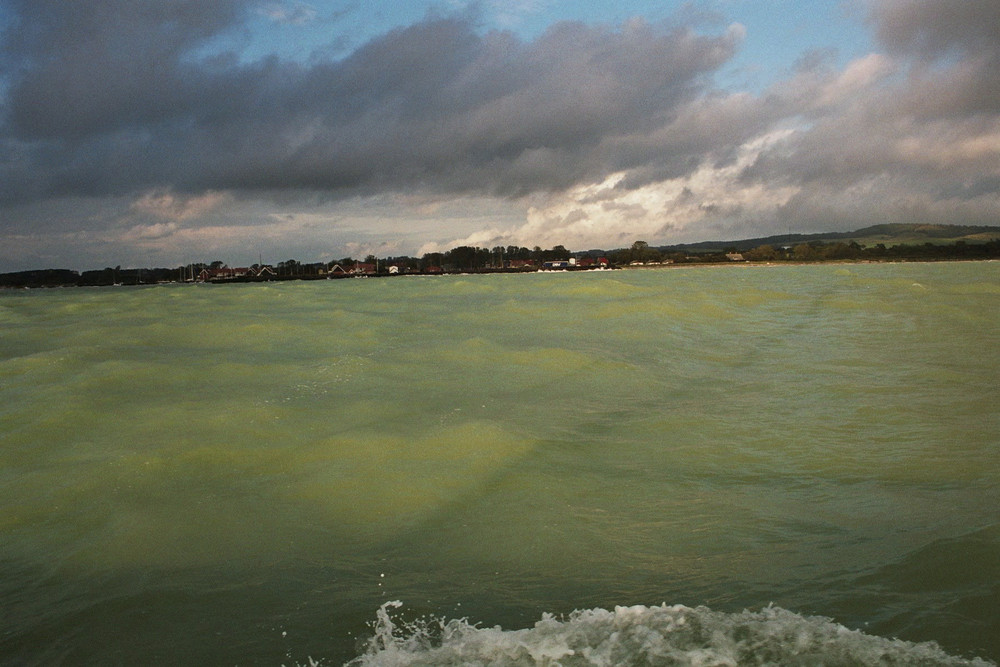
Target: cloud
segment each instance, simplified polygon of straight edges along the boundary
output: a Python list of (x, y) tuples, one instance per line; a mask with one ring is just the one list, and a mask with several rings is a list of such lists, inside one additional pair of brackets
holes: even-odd
[(488, 0), (485, 4), (491, 16), (496, 24), (504, 28), (513, 28), (523, 23), (525, 19), (538, 14), (553, 4), (553, 0)]
[(120, 239), (130, 241), (160, 239), (170, 236), (177, 232), (178, 228), (177, 223), (159, 223), (151, 225), (137, 225), (128, 230)]
[(879, 0), (871, 3), (870, 18), (882, 43), (894, 52), (914, 54), (927, 59), (933, 59), (953, 54), (970, 55), (986, 51), (994, 57), (1000, 50), (1000, 5), (992, 0), (965, 0), (956, 3), (943, 0)]
[[(172, 2), (136, 3), (125, 0), (67, 3), (56, 0), (10, 0), (17, 18), (4, 39), (4, 60), (14, 75), (7, 95), (8, 123), (5, 130), (21, 141), (50, 140), (61, 142), (42, 146), (64, 157), (72, 155), (70, 144), (138, 129), (153, 131), (180, 111), (194, 104), (209, 83), (205, 73), (181, 64), (186, 53), (235, 23), (242, 11), (237, 0), (179, 0)], [(119, 139), (136, 139), (134, 132)]]
[(966, 0), (958, 3), (941, 0), (882, 0), (871, 5), (870, 18), (882, 43), (892, 54), (913, 59), (913, 85), (909, 102), (925, 113), (1000, 113), (1000, 4), (991, 0)]
[(257, 11), (275, 23), (298, 25), (303, 25), (315, 21), (319, 15), (317, 10), (312, 6), (302, 2), (269, 2), (259, 7)]
[[(838, 70), (824, 53), (805, 54), (792, 75), (761, 95), (706, 93), (675, 107), (673, 116), (648, 133), (604, 138), (605, 153), (624, 160), (607, 164), (626, 167), (602, 180), (584, 182), (552, 194), (545, 204), (529, 209), (526, 224), (494, 233), (491, 240), (591, 247), (626, 245), (637, 239), (679, 241), (706, 238), (736, 238), (768, 233), (856, 228), (883, 222), (913, 222), (997, 225), (1000, 214), (1000, 96), (992, 93), (999, 70), (984, 65), (995, 60), (1000, 44), (992, 41), (996, 3), (974, 3), (939, 24), (951, 2), (889, 2), (873, 4), (871, 16), (888, 52), (863, 55)], [(450, 245), (470, 243), (476, 235), (454, 240)]]
[(772, 187), (783, 184), (799, 189), (794, 196), (774, 211), (774, 223), (803, 229), (848, 228), (883, 222), (923, 222), (995, 225), (1000, 218), (1000, 58), (1000, 42), (995, 40), (1000, 8), (993, 2), (948, 3), (937, 0), (920, 1), (887, 0), (872, 3), (870, 17), (888, 54), (871, 54), (850, 63), (842, 72), (822, 67), (808, 69), (775, 86), (771, 94), (790, 120), (796, 112), (802, 123), (786, 141), (765, 151), (744, 171), (744, 180)]
[(849, 63), (845, 70), (833, 79), (823, 84), (816, 99), (815, 106), (820, 108), (838, 105), (853, 96), (866, 93), (871, 90), (872, 86), (880, 83), (887, 77), (893, 74), (897, 68), (891, 59), (881, 54), (871, 54)]
[(237, 2), (129, 3), (119, 0), (86, 3), (91, 14), (70, 3), (17, 3), (22, 19), (12, 41), (20, 67), (10, 87), (3, 145), (23, 159), (4, 163), (5, 183), (35, 183), (30, 189), (0, 185), (0, 201), (72, 195), (100, 196), (156, 187), (194, 192), (205, 190), (319, 190), (335, 196), (408, 188), (508, 196), (567, 187), (583, 178), (602, 177), (608, 158), (626, 163), (635, 156), (602, 154), (602, 142), (649, 132), (707, 87), (708, 76), (731, 56), (742, 36), (737, 28), (719, 35), (702, 35), (683, 28), (665, 29), (634, 21), (619, 28), (558, 23), (534, 41), (526, 42), (505, 31), (479, 34), (468, 16), (432, 18), (374, 39), (344, 59), (304, 65), (270, 58), (247, 64), (218, 60), (191, 62), (190, 55), (208, 39), (237, 25), (243, 14)]
[(422, 249), (438, 250), (459, 245), (540, 245), (547, 247), (565, 243), (569, 239), (574, 248), (609, 248), (629, 245), (637, 240), (662, 239), (668, 234), (678, 239), (698, 240), (691, 233), (705, 233), (706, 226), (711, 225), (721, 234), (735, 234), (758, 227), (761, 218), (770, 217), (799, 191), (795, 186), (771, 187), (763, 184), (743, 182), (742, 173), (762, 152), (790, 137), (793, 131), (786, 130), (755, 137), (738, 148), (736, 158), (721, 165), (708, 158), (689, 174), (624, 190), (625, 173), (614, 174), (601, 182), (578, 186), (550, 196), (542, 203), (529, 209), (525, 225), (506, 230), (492, 229), (446, 243), (429, 244)]
[[(616, 26), (561, 22), (529, 39), (482, 23), (500, 4), (457, 2), (458, 13), (431, 13), (423, 20), (377, 36), (348, 53), (319, 50), (300, 61), (219, 51), (219, 44), (245, 44), (247, 30), (263, 18), (290, 25), (317, 19), (313, 6), (294, 1), (182, 0), (137, 3), (129, 0), (6, 0), (11, 13), (0, 42), (0, 244), (11, 242), (47, 258), (58, 244), (109, 254), (116, 244), (190, 256), (201, 247), (258, 253), (261, 245), (308, 253), (331, 247), (420, 249), (466, 243), (581, 247), (626, 245), (639, 238), (655, 243), (773, 231), (843, 229), (881, 222), (914, 220), (992, 225), (1000, 219), (1000, 7), (994, 0), (862, 0), (879, 49), (838, 66), (835, 52), (822, 48), (804, 53), (783, 78), (763, 92), (722, 91), (712, 81), (749, 37), (745, 27), (687, 7), (664, 23), (634, 18)], [(509, 7), (525, 17), (546, 3), (528, 0)]]
[(163, 190), (155, 190), (142, 194), (130, 207), (130, 211), (137, 214), (178, 221), (188, 220), (202, 216), (231, 201), (232, 197), (228, 193), (214, 192), (207, 192), (200, 195), (186, 196)]

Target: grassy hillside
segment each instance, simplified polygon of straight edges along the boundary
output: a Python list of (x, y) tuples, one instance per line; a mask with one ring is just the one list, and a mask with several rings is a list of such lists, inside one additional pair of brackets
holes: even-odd
[(712, 241), (661, 247), (662, 251), (707, 252), (717, 252), (731, 247), (743, 251), (764, 245), (783, 246), (815, 242), (846, 242), (854, 241), (863, 246), (874, 246), (880, 243), (888, 247), (901, 244), (914, 245), (929, 243), (940, 245), (953, 244), (958, 241), (969, 243), (983, 243), (1000, 238), (1000, 226), (933, 225), (929, 224), (881, 224), (849, 232), (835, 232), (812, 234), (788, 234), (748, 239), (725, 241)]
[(949, 225), (891, 224), (887, 225), (877, 225), (852, 232), (845, 238), (852, 239), (862, 245), (874, 245), (880, 243), (887, 245), (932, 243), (937, 244), (951, 244), (961, 240), (969, 243), (986, 242), (1000, 237), (1000, 227)]

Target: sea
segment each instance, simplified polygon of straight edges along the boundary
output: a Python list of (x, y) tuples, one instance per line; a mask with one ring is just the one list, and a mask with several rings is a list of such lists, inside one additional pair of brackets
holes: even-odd
[(551, 665), (996, 665), (1000, 650), (1000, 262), (701, 267), (490, 275), (460, 275), (223, 285), (197, 284), (0, 291), (0, 665)]

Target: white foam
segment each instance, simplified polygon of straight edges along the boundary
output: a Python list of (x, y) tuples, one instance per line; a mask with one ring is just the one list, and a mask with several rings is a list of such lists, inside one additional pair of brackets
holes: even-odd
[(705, 607), (692, 608), (681, 605), (637, 606), (577, 611), (562, 619), (546, 614), (531, 628), (516, 630), (477, 627), (462, 619), (422, 619), (404, 624), (389, 613), (402, 605), (396, 600), (380, 607), (366, 653), (347, 664), (356, 667), (420, 665), (551, 665), (574, 666), (671, 665), (697, 667), (751, 665), (990, 665), (987, 661), (949, 656), (936, 643), (914, 643), (874, 636), (850, 629), (822, 617), (807, 617), (776, 607), (737, 613), (716, 612)]

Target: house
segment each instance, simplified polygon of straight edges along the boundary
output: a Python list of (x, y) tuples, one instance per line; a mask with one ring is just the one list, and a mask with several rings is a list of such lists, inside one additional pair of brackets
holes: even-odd
[(236, 269), (228, 267), (223, 267), (219, 268), (203, 268), (198, 275), (198, 280), (204, 282), (215, 280), (231, 279), (237, 277), (237, 275), (244, 275), (243, 273), (239, 274), (237, 272), (241, 271), (245, 273), (248, 269)]
[(590, 269), (593, 268), (606, 268), (609, 264), (608, 259), (603, 257), (598, 258), (588, 257), (587, 256), (577, 259), (577, 266)]
[(270, 265), (266, 265), (256, 267), (255, 273), (255, 277), (262, 279), (270, 279), (276, 277), (277, 275), (275, 271)]
[(374, 275), (377, 271), (377, 264), (371, 263), (359, 262), (358, 261), (350, 272), (353, 275)]
[(508, 268), (513, 269), (532, 269), (536, 267), (536, 264), (534, 260), (526, 259), (512, 259), (507, 261)]
[(258, 279), (267, 280), (276, 277), (276, 273), (273, 268), (267, 265), (259, 266), (256, 265), (251, 267), (236, 267), (204, 268), (197, 274), (197, 280), (203, 282), (240, 279), (249, 280)]

